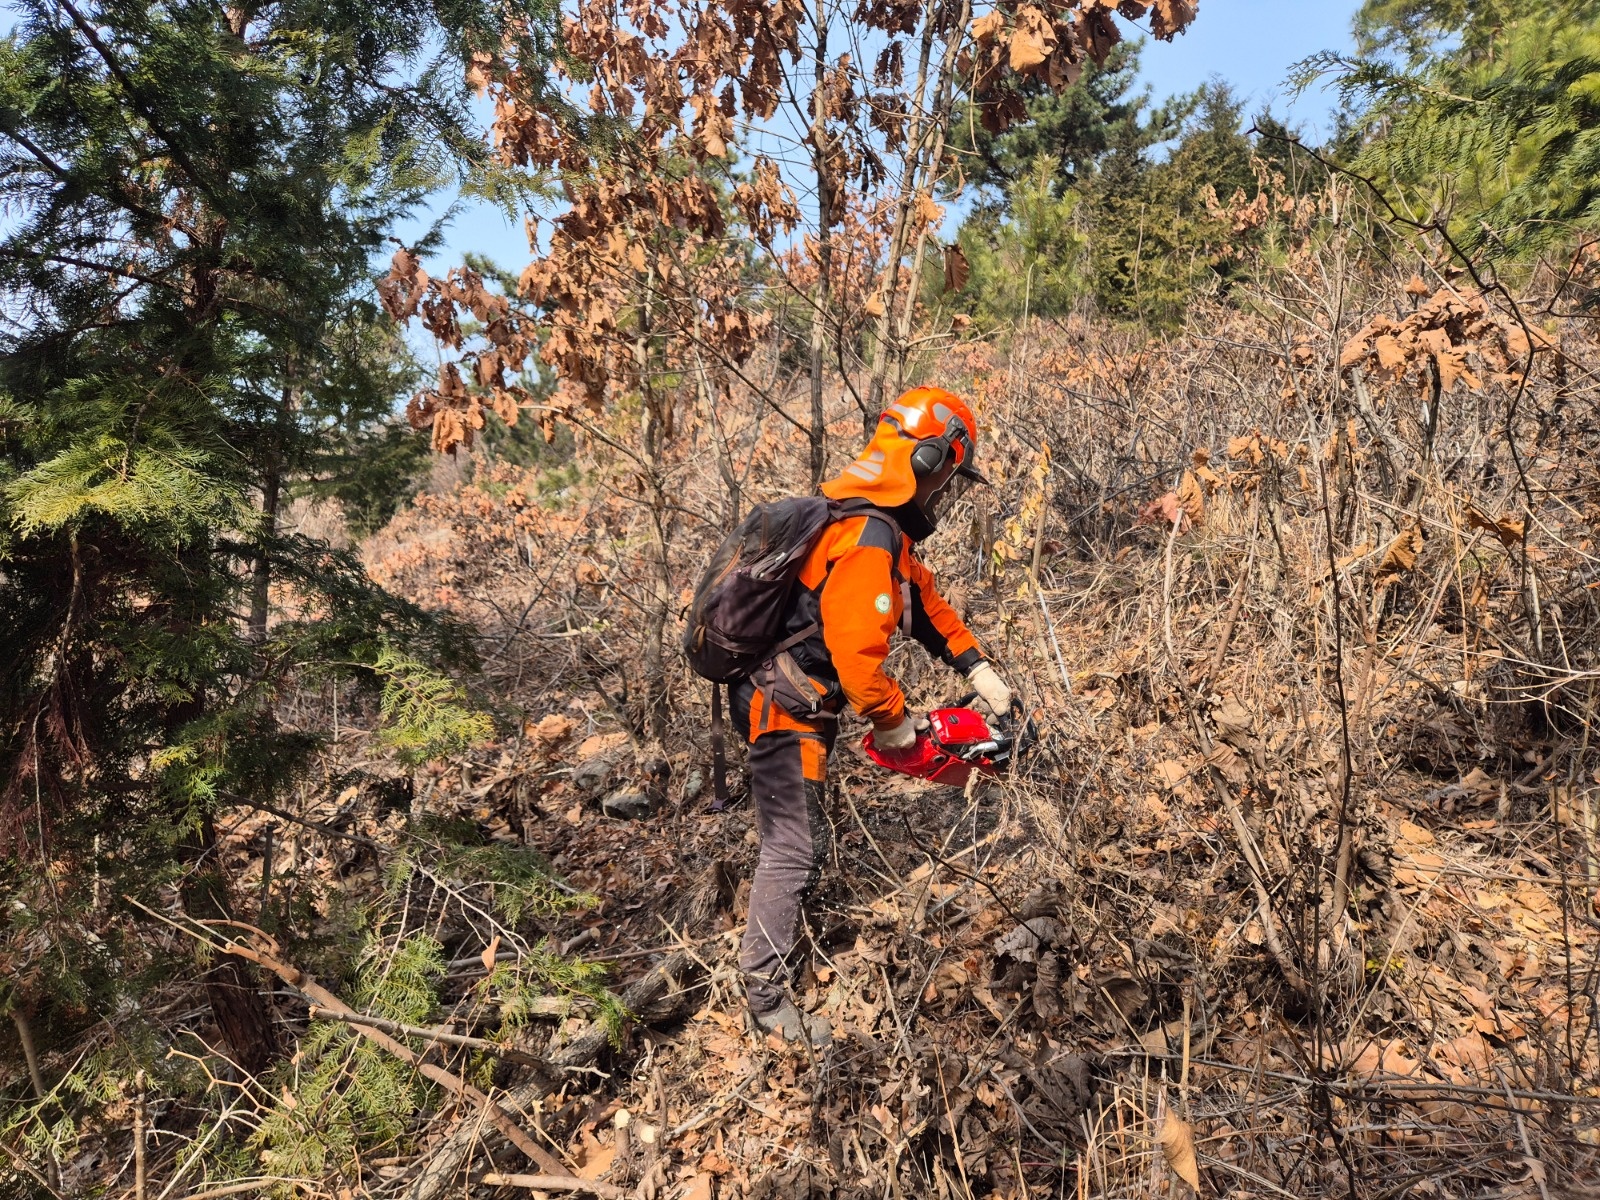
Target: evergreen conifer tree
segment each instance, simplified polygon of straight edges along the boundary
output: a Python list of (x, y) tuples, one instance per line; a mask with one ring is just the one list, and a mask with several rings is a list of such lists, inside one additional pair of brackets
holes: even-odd
[[(332, 434), (371, 428), (412, 380), (370, 294), (376, 256), (397, 220), (483, 146), (470, 132), (463, 66), (472, 51), (515, 41), (530, 68), (549, 57), (556, 6), (537, 0), (506, 5), (398, 0), (219, 5), (197, 0), (29, 0), (0, 49), (0, 167), (8, 213), (0, 254), (6, 321), (0, 336), (0, 838), (9, 953), (4, 1007), (65, 1037), (140, 982), (114, 937), (119, 894), (148, 899), (176, 881), (191, 917), (227, 918), (229, 888), (213, 846), (220, 807), (270, 797), (295, 779), (316, 739), (278, 726), (274, 701), (298, 671), (354, 671), (370, 682), (401, 646), (406, 663), (461, 661), (461, 639), (370, 585), (353, 559), (280, 531), (275, 520), (287, 486), (306, 471)], [(271, 1023), (253, 980), (233, 959), (210, 966), (207, 983), (218, 1027), (240, 1064), (258, 1071), (277, 1049)], [(269, 587), (281, 581), (317, 619), (268, 621)]]
[(1545, 0), (1517, 6), (1489, 0), (1368, 0), (1355, 21), (1362, 57), (1322, 54), (1301, 65), (1302, 84), (1331, 73), (1356, 114), (1345, 151), (1355, 169), (1384, 190), (1385, 197), (1413, 221), (1442, 221), (1465, 252), (1513, 262), (1570, 239), (1600, 221), (1600, 4), (1593, 0)]
[(1154, 106), (1149, 87), (1136, 88), (1142, 40), (1118, 42), (1103, 65), (1086, 62), (1080, 80), (1057, 94), (1035, 75), (1025, 78), (1021, 85), (1028, 116), (1001, 134), (990, 134), (970, 112), (952, 123), (950, 138), (961, 157), (968, 183), (997, 194), (999, 208), (1005, 209), (1010, 185), (1032, 174), (1036, 160), (1042, 155), (1053, 161), (1056, 196), (1089, 177), (1097, 163), (1116, 147), (1144, 150), (1176, 135), (1197, 101), (1197, 96), (1176, 96)]

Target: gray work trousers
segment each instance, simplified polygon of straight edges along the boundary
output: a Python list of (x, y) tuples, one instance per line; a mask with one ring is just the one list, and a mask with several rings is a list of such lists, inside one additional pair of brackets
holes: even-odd
[(823, 806), (828, 755), (834, 742), (836, 722), (799, 722), (771, 706), (762, 722), (762, 693), (748, 686), (734, 690), (734, 721), (748, 738), (751, 793), (760, 841), (760, 853), (751, 888), (748, 919), (739, 957), (752, 1012), (767, 1013), (780, 1004), (800, 963), (799, 946), (803, 903), (818, 882), (831, 853), (831, 831)]

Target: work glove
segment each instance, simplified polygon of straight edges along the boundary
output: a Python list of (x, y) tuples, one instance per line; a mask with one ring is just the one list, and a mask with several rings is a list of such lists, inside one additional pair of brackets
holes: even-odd
[(1012, 691), (988, 661), (984, 660), (975, 665), (968, 674), (968, 679), (981, 700), (994, 716), (1004, 716), (1009, 713), (1012, 703)]
[(896, 726), (876, 729), (874, 733), (874, 744), (879, 750), (900, 751), (911, 749), (916, 743), (918, 732), (929, 728), (926, 718), (914, 717), (908, 711)]

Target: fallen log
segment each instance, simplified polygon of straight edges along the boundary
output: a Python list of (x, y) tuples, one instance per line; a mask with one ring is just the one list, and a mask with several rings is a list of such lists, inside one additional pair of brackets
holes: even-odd
[[(491, 1155), (497, 1146), (499, 1130), (480, 1129), (476, 1122), (462, 1120), (426, 1162), (406, 1195), (406, 1200), (440, 1200), (478, 1154)], [(625, 990), (620, 998), (625, 1011), (638, 1013), (674, 990), (694, 965), (691, 955), (681, 950), (670, 955)], [(592, 1064), (609, 1043), (609, 1034), (602, 1022), (594, 1022), (550, 1060), (550, 1065), (562, 1070)], [(555, 1089), (556, 1082), (540, 1074), (504, 1095), (503, 1104), (513, 1112), (521, 1113)]]

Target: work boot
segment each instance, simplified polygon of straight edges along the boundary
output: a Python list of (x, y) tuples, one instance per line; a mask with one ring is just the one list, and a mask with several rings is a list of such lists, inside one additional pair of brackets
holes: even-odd
[(750, 1011), (751, 1021), (761, 1035), (777, 1033), (787, 1042), (809, 1041), (812, 1047), (818, 1050), (826, 1049), (833, 1042), (831, 1024), (822, 1016), (802, 1011), (786, 996), (774, 1009), (764, 1012)]

